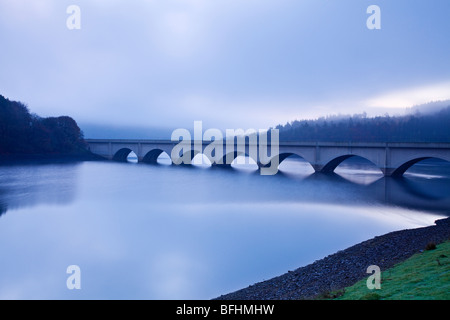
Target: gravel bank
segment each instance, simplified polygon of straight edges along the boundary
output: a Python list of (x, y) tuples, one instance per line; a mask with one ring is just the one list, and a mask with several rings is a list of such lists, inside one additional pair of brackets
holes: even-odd
[(215, 298), (219, 300), (271, 300), (312, 299), (317, 296), (334, 290), (338, 290), (351, 285), (360, 280), (369, 276), (366, 272), (368, 265), (378, 265), (383, 271), (408, 258), (423, 249), (429, 242), (440, 243), (450, 238), (450, 218), (435, 221), (435, 225), (427, 227), (397, 231), (373, 238), (326, 257), (311, 264), (263, 282), (257, 283), (246, 288)]

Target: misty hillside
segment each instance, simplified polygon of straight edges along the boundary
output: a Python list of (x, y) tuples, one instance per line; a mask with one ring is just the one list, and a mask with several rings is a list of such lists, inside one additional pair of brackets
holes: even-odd
[(422, 114), (418, 112), (408, 115), (391, 117), (387, 115), (370, 118), (364, 113), (351, 116), (332, 116), (324, 117), (314, 120), (298, 120), (282, 125), (276, 127), (280, 133), (280, 140), (285, 141), (315, 141), (338, 142), (450, 142), (450, 105), (436, 112), (429, 114)]
[(66, 116), (42, 118), (35, 114), (30, 113), (26, 105), (17, 101), (11, 101), (0, 94), (0, 155), (55, 155), (81, 153), (85, 153), (85, 144), (83, 139), (83, 135), (75, 120), (70, 117)]

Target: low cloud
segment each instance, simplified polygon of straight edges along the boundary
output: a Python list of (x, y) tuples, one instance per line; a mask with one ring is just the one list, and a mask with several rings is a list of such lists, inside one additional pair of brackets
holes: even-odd
[(450, 100), (450, 81), (446, 82), (403, 89), (390, 92), (373, 97), (365, 101), (365, 105), (369, 108), (404, 109), (434, 101)]

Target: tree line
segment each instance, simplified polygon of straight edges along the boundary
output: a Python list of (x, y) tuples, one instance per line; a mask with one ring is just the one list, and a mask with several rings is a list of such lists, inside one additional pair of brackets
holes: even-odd
[(285, 141), (303, 141), (307, 142), (314, 141), (341, 142), (450, 142), (450, 106), (431, 114), (422, 114), (418, 112), (409, 115), (399, 116), (379, 116), (371, 118), (367, 117), (366, 113), (349, 116), (330, 116), (312, 120), (298, 120), (282, 125), (276, 126), (280, 134), (280, 140)]
[(75, 120), (68, 116), (52, 117), (43, 118), (35, 114), (30, 113), (27, 106), (20, 102), (9, 100), (0, 94), (0, 155), (65, 155), (86, 153), (86, 145), (83, 138), (83, 134)]

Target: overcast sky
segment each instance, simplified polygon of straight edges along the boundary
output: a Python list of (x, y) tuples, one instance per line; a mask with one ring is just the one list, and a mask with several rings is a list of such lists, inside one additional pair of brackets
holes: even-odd
[[(85, 0), (0, 0), (0, 93), (8, 98), (25, 102), (33, 112), (43, 116), (71, 115), (80, 123), (160, 128), (192, 128), (194, 120), (202, 120), (205, 128), (264, 128), (293, 120), (342, 113), (395, 113), (417, 104), (450, 98), (450, 0), (369, 0)], [(369, 30), (366, 25), (368, 5), (377, 4), (381, 10), (381, 30)], [(81, 30), (69, 30), (66, 25), (68, 5), (78, 5), (81, 10)]]

